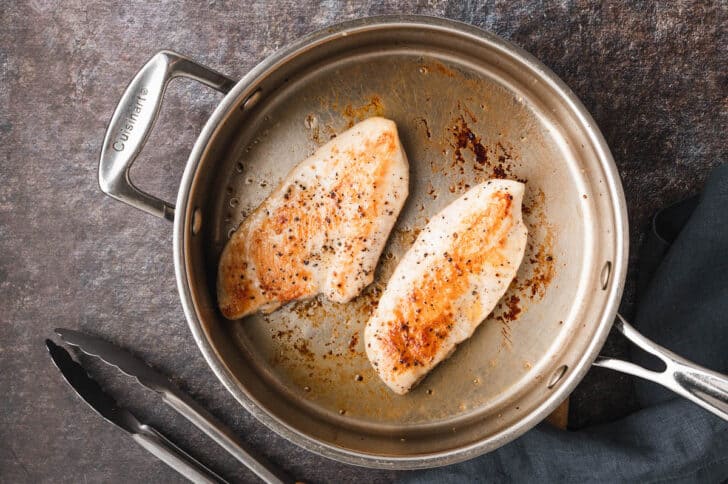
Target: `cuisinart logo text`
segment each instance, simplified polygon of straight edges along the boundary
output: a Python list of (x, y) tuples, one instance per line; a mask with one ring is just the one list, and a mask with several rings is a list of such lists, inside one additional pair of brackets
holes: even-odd
[(121, 126), (112, 146), (115, 151), (120, 152), (124, 150), (125, 146), (125, 142), (129, 140), (129, 136), (139, 118), (143, 106), (147, 99), (148, 90), (146, 88), (142, 87), (135, 99), (135, 104), (128, 109), (125, 119), (121, 121)]

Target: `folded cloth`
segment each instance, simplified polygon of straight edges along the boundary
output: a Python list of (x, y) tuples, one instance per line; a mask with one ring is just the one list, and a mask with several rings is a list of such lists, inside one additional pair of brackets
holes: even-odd
[[(642, 409), (617, 421), (576, 431), (563, 431), (543, 423), (508, 445), (476, 459), (446, 467), (406, 474), (403, 480), (420, 483), (505, 482), (721, 482), (728, 479), (728, 423), (698, 406), (651, 382), (639, 380), (634, 384)], [(640, 280), (644, 285), (633, 324), (646, 337), (684, 357), (718, 372), (728, 373), (728, 165), (722, 165), (713, 171), (701, 195), (664, 209), (655, 216), (650, 237), (641, 254)], [(635, 351), (632, 357), (635, 362), (647, 365), (645, 354)]]

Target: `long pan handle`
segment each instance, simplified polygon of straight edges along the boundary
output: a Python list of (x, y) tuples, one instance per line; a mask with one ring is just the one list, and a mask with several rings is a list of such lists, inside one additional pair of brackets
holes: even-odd
[(640, 377), (659, 384), (690, 400), (725, 420), (728, 421), (728, 377), (719, 373), (709, 370), (683, 358), (644, 337), (618, 314), (614, 327), (633, 343), (662, 361), (666, 368), (660, 372), (647, 369), (633, 363), (613, 358), (600, 356), (594, 363), (595, 366), (603, 367)]
[(199, 484), (211, 484), (226, 483), (226, 481), (185, 452), (153, 428), (143, 424), (139, 428), (137, 433), (132, 434), (132, 438), (141, 446), (173, 469), (192, 482)]
[(203, 407), (193, 400), (180, 392), (164, 391), (162, 395), (163, 401), (169, 405), (226, 450), (240, 462), (246, 466), (266, 483), (273, 484), (294, 483), (294, 479), (281, 470), (273, 467), (265, 458), (246, 446), (221, 422)]

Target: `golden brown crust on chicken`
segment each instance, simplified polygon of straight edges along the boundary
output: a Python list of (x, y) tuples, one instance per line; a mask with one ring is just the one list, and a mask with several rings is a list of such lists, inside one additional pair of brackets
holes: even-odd
[(408, 190), (408, 164), (394, 122), (381, 118), (371, 118), (354, 126), (317, 150), (312, 156), (295, 167), (278, 188), (241, 225), (224, 248), (218, 271), (218, 301), (223, 315), (230, 319), (240, 318), (259, 309), (270, 311), (290, 301), (308, 298), (322, 292), (332, 301), (345, 302), (354, 297), (371, 282), (378, 258), (406, 198)]
[(526, 243), (526, 230), (521, 218), (522, 184), (504, 180), (495, 180), (476, 186), (436, 216), (422, 232), (393, 274), (374, 315), (368, 323), (365, 333), (366, 350), (370, 360), (384, 382), (397, 393), (405, 393), (454, 350), (456, 345), (469, 337), (480, 323), (492, 310), (514, 277), (522, 259)]

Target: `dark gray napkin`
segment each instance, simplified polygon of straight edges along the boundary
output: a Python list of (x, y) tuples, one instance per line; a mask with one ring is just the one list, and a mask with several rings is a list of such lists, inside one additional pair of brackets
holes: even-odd
[[(653, 383), (639, 380), (634, 384), (642, 409), (618, 421), (575, 431), (564, 431), (542, 424), (515, 441), (491, 453), (467, 462), (437, 469), (408, 474), (406, 480), (419, 483), (508, 482), (720, 482), (728, 478), (728, 423)], [(641, 253), (640, 282), (642, 286), (639, 306), (633, 322), (635, 327), (648, 338), (684, 357), (720, 373), (728, 373), (728, 164), (714, 170), (701, 195), (664, 209), (655, 216), (651, 234)], [(633, 360), (646, 365), (645, 354), (634, 351)]]

